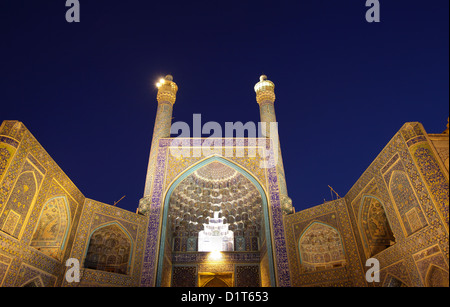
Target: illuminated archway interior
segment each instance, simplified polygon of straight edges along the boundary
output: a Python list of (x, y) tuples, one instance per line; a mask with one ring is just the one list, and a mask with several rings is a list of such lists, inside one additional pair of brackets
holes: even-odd
[[(268, 275), (273, 274), (270, 268), (272, 264), (270, 248), (270, 233), (265, 216), (267, 212), (267, 202), (262, 188), (251, 178), (237, 167), (217, 159), (212, 159), (189, 173), (176, 183), (168, 198), (167, 220), (165, 224), (165, 261), (162, 285), (183, 286), (185, 281), (186, 271), (183, 266), (187, 265), (194, 266), (192, 275), (211, 274), (217, 274), (218, 270), (222, 273), (231, 274), (234, 286), (243, 280), (239, 275), (244, 269), (253, 272), (252, 278), (255, 286), (271, 284), (273, 277)], [(176, 275), (178, 271), (183, 272), (184, 276), (181, 283)], [(169, 283), (167, 275), (169, 270), (173, 273)]]
[(201, 251), (205, 252), (218, 251), (258, 251), (261, 242), (262, 202), (260, 194), (254, 185), (242, 174), (228, 166), (219, 162), (212, 162), (195, 171), (178, 185), (171, 195), (168, 218), (172, 235), (173, 252)]

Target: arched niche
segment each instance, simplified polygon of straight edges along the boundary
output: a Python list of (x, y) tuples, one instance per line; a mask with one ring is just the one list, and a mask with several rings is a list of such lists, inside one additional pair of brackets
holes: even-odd
[(417, 197), (406, 173), (402, 171), (395, 170), (392, 174), (389, 183), (389, 189), (402, 222), (407, 236), (421, 229), (428, 224), (423, 213)]
[(229, 287), (228, 284), (219, 277), (217, 277), (215, 276), (204, 284), (203, 287)]
[(387, 248), (395, 243), (395, 238), (394, 236), (382, 202), (377, 197), (366, 195), (362, 198), (359, 213), (359, 218), (358, 222), (365, 250), (368, 257), (371, 257)]
[(399, 278), (390, 274), (389, 273), (386, 277), (384, 282), (383, 283), (383, 287), (407, 287), (406, 283), (405, 283)]
[(449, 272), (435, 265), (431, 265), (428, 269), (425, 280), (425, 286), (430, 287), (449, 287)]
[(23, 224), (36, 197), (38, 190), (38, 182), (34, 171), (26, 171), (21, 173), (16, 182), (3, 212), (6, 217), (2, 226), (1, 227), (2, 231), (6, 232), (14, 237), (18, 238)]
[(61, 260), (63, 250), (64, 250), (70, 226), (70, 212), (66, 196), (59, 196), (48, 199), (45, 203), (42, 210), (35, 230), (30, 245), (31, 246), (48, 255), (58, 260)]
[(98, 270), (121, 274), (128, 274), (130, 269), (133, 243), (129, 234), (120, 224), (113, 222), (101, 226), (95, 229), (91, 234), (85, 256), (84, 267), (88, 269)]
[(307, 272), (343, 266), (346, 262), (344, 249), (341, 237), (337, 229), (331, 226), (321, 222), (313, 222), (304, 230), (298, 241), (298, 246), (302, 271)]
[(40, 276), (37, 276), (33, 278), (24, 283), (21, 287), (44, 287), (44, 284)]

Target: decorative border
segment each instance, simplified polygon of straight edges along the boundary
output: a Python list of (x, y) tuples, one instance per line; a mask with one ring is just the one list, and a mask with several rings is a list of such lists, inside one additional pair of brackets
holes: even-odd
[[(172, 143), (173, 138), (166, 138), (159, 141), (156, 171), (153, 182), (153, 192), (151, 196), (151, 208), (149, 214), (149, 221), (143, 263), (141, 279), (141, 286), (152, 286), (157, 284), (156, 274), (157, 270), (156, 264), (160, 242), (159, 233), (162, 221), (162, 207), (164, 198), (163, 194), (164, 180), (167, 164), (167, 153), (168, 149)], [(271, 237), (274, 248), (274, 258), (276, 269), (275, 275), (277, 286), (282, 286), (286, 287), (291, 285), (284, 230), (283, 219), (280, 201), (277, 175), (274, 158), (270, 151), (272, 150), (271, 142), (268, 138), (265, 143), (265, 150), (270, 152), (266, 161), (268, 186), (268, 215), (272, 231)], [(242, 146), (255, 145), (255, 139), (248, 139), (239, 140), (239, 145), (236, 139), (188, 139), (190, 147), (201, 145), (206, 141), (216, 144), (220, 141), (223, 147), (235, 146), (238, 145)], [(269, 247), (268, 254), (271, 254)], [(261, 140), (257, 143), (261, 145)]]

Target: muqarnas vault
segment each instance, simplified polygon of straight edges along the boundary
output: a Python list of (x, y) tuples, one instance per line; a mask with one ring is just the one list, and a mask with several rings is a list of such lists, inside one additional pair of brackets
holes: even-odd
[[(194, 154), (207, 140), (199, 138), (183, 139), (185, 155), (170, 154), (176, 149), (170, 134), (172, 114), (178, 88), (170, 75), (160, 81), (157, 97), (158, 105), (150, 154), (144, 194), (135, 213), (85, 197), (21, 122), (5, 120), (0, 127), (0, 285), (6, 287), (143, 286), (227, 287), (352, 286), (398, 287), (449, 286), (449, 129), (437, 134), (429, 134), (419, 122), (410, 122), (403, 125), (344, 197), (295, 213), (288, 195), (278, 134), (267, 130), (263, 140), (250, 138), (219, 138), (214, 140), (220, 149), (211, 154)], [(263, 75), (255, 88), (262, 123), (276, 123), (274, 84)], [(65, 277), (67, 272), (66, 261), (71, 258), (80, 261), (80, 278), (78, 282), (69, 282)], [(379, 282), (367, 282), (365, 262), (374, 257), (379, 263)]]

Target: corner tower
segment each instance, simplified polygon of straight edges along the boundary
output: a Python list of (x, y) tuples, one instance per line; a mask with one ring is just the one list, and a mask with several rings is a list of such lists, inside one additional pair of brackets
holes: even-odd
[(261, 131), (266, 138), (270, 138), (272, 141), (272, 146), (274, 146), (277, 153), (277, 159), (276, 167), (279, 184), (280, 194), (280, 200), (282, 208), (284, 214), (289, 214), (294, 212), (292, 201), (288, 196), (284, 170), (278, 132), (278, 126), (275, 114), (274, 102), (276, 97), (274, 90), (275, 86), (273, 82), (267, 80), (267, 76), (262, 75), (259, 82), (255, 85), (254, 89), (256, 93), (256, 100), (260, 108)]
[(150, 206), (150, 198), (156, 164), (158, 143), (161, 138), (166, 138), (170, 137), (170, 133), (173, 109), (173, 106), (175, 102), (178, 88), (171, 75), (168, 75), (158, 81), (156, 85), (158, 89), (157, 98), (158, 104), (152, 140), (147, 173), (143, 198), (140, 200), (138, 212), (144, 214), (147, 212)]

